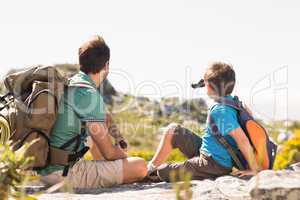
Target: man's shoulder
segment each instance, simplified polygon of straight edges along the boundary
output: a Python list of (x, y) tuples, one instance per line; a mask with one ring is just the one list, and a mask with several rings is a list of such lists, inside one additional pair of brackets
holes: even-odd
[(85, 91), (92, 92), (96, 92), (97, 90), (95, 83), (84, 73), (80, 71), (74, 75), (73, 76), (69, 78), (68, 83), (69, 87), (73, 87), (77, 88), (82, 91), (85, 92)]
[(69, 86), (69, 90), (74, 92), (76, 94), (82, 96), (93, 96), (97, 95), (101, 96), (101, 95), (97, 90), (96, 88), (82, 86), (80, 85), (72, 85), (74, 86)]
[(72, 92), (74, 95), (79, 96), (90, 96), (99, 95), (101, 96), (97, 89), (94, 85), (84, 78), (84, 77), (81, 73), (77, 73), (69, 79), (68, 88), (68, 90)]

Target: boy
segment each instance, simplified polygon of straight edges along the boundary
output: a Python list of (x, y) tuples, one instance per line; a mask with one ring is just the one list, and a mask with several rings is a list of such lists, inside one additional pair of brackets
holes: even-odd
[[(173, 123), (168, 126), (164, 133), (159, 146), (153, 158), (148, 164), (148, 175), (157, 171), (157, 174), (162, 181), (170, 181), (170, 172), (182, 169), (192, 175), (192, 179), (200, 180), (208, 178), (216, 178), (220, 176), (230, 174), (232, 170), (233, 164), (232, 158), (225, 148), (221, 146), (212, 134), (210, 125), (207, 122), (204, 136), (201, 138), (187, 129)], [(205, 73), (204, 80), (208, 96), (214, 100), (217, 104), (211, 107), (208, 114), (213, 118), (220, 132), (234, 149), (240, 149), (248, 162), (251, 170), (245, 171), (238, 171), (233, 174), (243, 176), (248, 175), (252, 175), (259, 170), (254, 155), (253, 149), (238, 122), (236, 110), (219, 102), (224, 98), (234, 99), (231, 95), (235, 84), (235, 73), (231, 65), (220, 62), (215, 62), (209, 66)], [(167, 164), (161, 164), (167, 159), (173, 148), (177, 148), (189, 159), (183, 163)]]
[[(85, 120), (87, 128), (87, 133), (92, 139), (91, 152), (95, 160), (91, 161), (83, 160), (78, 161), (74, 166), (70, 168), (67, 177), (69, 181), (74, 188), (93, 188), (110, 187), (114, 185), (125, 183), (131, 183), (143, 179), (147, 173), (146, 162), (140, 158), (129, 158), (126, 151), (119, 147), (113, 144), (108, 134), (108, 129), (105, 120), (105, 113), (104, 104), (102, 96), (97, 89), (107, 77), (109, 70), (110, 49), (104, 41), (102, 37), (94, 36), (80, 47), (79, 52), (79, 58), (80, 72), (73, 76), (70, 80), (70, 85), (75, 85), (82, 84), (86, 87), (69, 87), (64, 96), (65, 100), (60, 102), (59, 110), (59, 114), (51, 134), (50, 141), (51, 146), (59, 147), (68, 141), (80, 132), (80, 124)], [(53, 184), (62, 180), (62, 173), (65, 166), (57, 165), (50, 165), (44, 169), (37, 171), (42, 176), (41, 180), (46, 183)], [(76, 145), (81, 149), (85, 146), (85, 138), (81, 138), (80, 144)], [(73, 152), (75, 143), (64, 149)], [(102, 154), (105, 160), (97, 160)]]

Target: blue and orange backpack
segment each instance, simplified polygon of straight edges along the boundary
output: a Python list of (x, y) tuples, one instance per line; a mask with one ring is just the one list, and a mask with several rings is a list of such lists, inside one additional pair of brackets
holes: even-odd
[[(276, 156), (277, 146), (270, 138), (265, 128), (257, 121), (253, 117), (247, 110), (243, 105), (243, 104), (236, 95), (233, 100), (224, 98), (219, 101), (219, 103), (229, 106), (237, 110), (238, 120), (241, 127), (245, 133), (250, 143), (254, 150), (257, 162), (262, 170), (272, 169), (274, 161)], [(226, 140), (220, 133), (217, 126), (212, 118), (209, 115), (209, 123), (212, 129), (212, 133), (220, 144), (228, 151), (232, 158), (234, 162), (234, 166), (241, 170), (245, 170), (250, 168), (246, 160), (242, 154), (239, 150), (234, 150)]]

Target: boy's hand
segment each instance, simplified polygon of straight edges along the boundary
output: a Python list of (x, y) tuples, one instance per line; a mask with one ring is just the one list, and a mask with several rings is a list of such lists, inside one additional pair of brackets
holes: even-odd
[(240, 170), (232, 172), (232, 175), (240, 177), (250, 176), (254, 176), (258, 173), (257, 172), (250, 170)]
[(236, 142), (239, 149), (242, 153), (249, 165), (249, 168), (253, 171), (259, 171), (259, 167), (255, 156), (254, 151), (245, 133), (241, 127), (239, 127), (229, 133), (229, 134), (235, 141)]

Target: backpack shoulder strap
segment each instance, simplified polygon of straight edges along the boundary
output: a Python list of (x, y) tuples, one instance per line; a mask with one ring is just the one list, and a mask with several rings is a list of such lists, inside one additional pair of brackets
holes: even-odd
[[(85, 82), (77, 82), (75, 83), (68, 83), (67, 88), (69, 87), (74, 88), (85, 88), (94, 90), (98, 90), (96, 88), (89, 84)], [(67, 103), (74, 111), (77, 116), (80, 117), (80, 116), (77, 111), (74, 107), (74, 106), (69, 103), (67, 99), (64, 98), (65, 103)]]
[(215, 122), (210, 113), (208, 116), (208, 122), (211, 128), (212, 134), (219, 143), (221, 145), (226, 149), (237, 166), (240, 170), (244, 170), (245, 169), (237, 155), (232, 147), (227, 141), (224, 136), (220, 133), (216, 123)]
[(222, 98), (217, 101), (219, 103), (233, 108), (239, 111), (243, 109), (242, 102), (240, 101), (239, 100), (237, 96), (236, 97), (235, 95), (233, 100), (226, 98)]
[(68, 87), (74, 87), (87, 88), (96, 90), (96, 88), (89, 84), (85, 82), (78, 82), (74, 83), (68, 84)]

